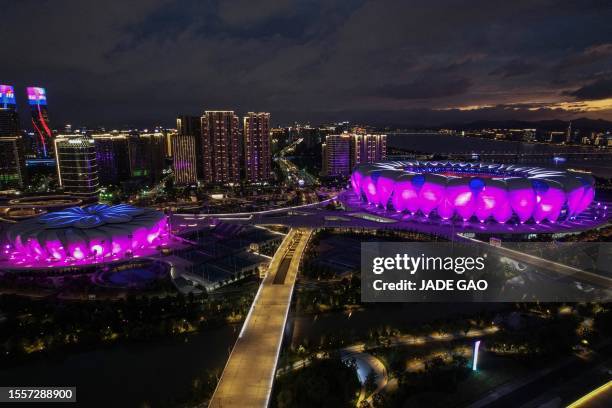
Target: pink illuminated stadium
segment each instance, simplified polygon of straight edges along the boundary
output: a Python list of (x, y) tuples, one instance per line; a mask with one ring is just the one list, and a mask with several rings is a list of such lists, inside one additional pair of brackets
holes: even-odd
[(50, 213), (18, 223), (8, 230), (5, 252), (15, 266), (31, 264), (32, 266), (51, 265), (56, 266), (79, 265), (110, 261), (143, 255), (160, 246), (166, 245), (168, 239), (167, 218), (163, 213), (150, 209), (134, 207), (124, 204), (113, 206), (97, 204), (84, 207), (74, 207)]
[(476, 163), (463, 163), (443, 161), (394, 161), (362, 165), (356, 168), (351, 177), (352, 190), (370, 204), (400, 212), (421, 213), (427, 216), (436, 215), (444, 220), (457, 217), (466, 221), (474, 219), (484, 222), (489, 220), (504, 223), (510, 220), (539, 223), (545, 221), (553, 223), (563, 219), (571, 219), (588, 208), (594, 199), (594, 180), (590, 175), (582, 173), (524, 166)]

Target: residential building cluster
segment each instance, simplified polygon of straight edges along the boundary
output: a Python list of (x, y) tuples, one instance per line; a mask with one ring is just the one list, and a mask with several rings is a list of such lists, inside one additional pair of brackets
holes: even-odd
[(248, 112), (241, 121), (234, 111), (205, 111), (201, 117), (191, 116), (180, 116), (177, 120), (177, 130), (134, 131), (91, 132), (85, 129), (73, 131), (71, 125), (67, 125), (64, 132), (53, 131), (49, 119), (45, 88), (33, 87), (27, 88), (33, 132), (26, 133), (21, 129), (13, 86), (0, 85), (0, 190), (24, 188), (28, 172), (51, 171), (65, 193), (86, 197), (97, 196), (101, 185), (148, 184), (160, 182), (167, 169), (172, 168), (176, 185), (236, 185), (244, 181), (253, 184), (268, 183), (272, 177), (271, 165), (270, 114), (265, 112)]
[(340, 176), (348, 176), (354, 167), (360, 164), (377, 162), (385, 160), (387, 156), (387, 136), (382, 134), (366, 134), (364, 130), (357, 133), (344, 132), (340, 134), (326, 136), (325, 141), (322, 145), (322, 174), (325, 176), (335, 177)]
[(189, 116), (180, 116), (177, 120), (177, 133), (171, 137), (172, 160), (175, 173), (175, 181), (179, 184), (194, 184), (199, 180), (206, 184), (225, 185), (236, 185), (243, 181), (250, 183), (265, 183), (271, 180), (271, 158), (270, 114), (265, 112), (249, 112), (243, 117), (241, 126), (239, 118), (233, 111), (205, 111), (201, 117)]

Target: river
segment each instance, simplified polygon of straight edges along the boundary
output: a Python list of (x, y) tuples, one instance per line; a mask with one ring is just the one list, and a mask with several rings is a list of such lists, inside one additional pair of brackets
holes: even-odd
[(168, 339), (147, 343), (134, 343), (72, 354), (63, 359), (45, 358), (8, 369), (0, 369), (0, 385), (5, 386), (77, 386), (77, 406), (90, 407), (171, 407), (171, 401), (185, 400), (190, 397), (194, 379), (211, 371), (221, 373), (231, 349), (237, 337), (241, 325), (232, 325), (211, 329), (185, 337)]

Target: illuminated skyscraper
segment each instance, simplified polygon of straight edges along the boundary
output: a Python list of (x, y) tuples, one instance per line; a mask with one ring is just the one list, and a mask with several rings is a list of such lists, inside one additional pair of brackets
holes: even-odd
[(95, 148), (99, 179), (101, 185), (107, 185), (112, 184), (116, 185), (130, 178), (130, 167), (128, 143), (128, 133), (105, 133), (103, 134), (93, 134), (94, 144)]
[(25, 163), (22, 148), (21, 136), (18, 135), (14, 136), (0, 136), (0, 190), (23, 187), (25, 167)]
[(205, 183), (224, 184), (238, 184), (240, 181), (240, 164), (241, 162), (238, 118), (233, 111), (206, 111), (201, 118), (203, 179)]
[(328, 174), (329, 170), (328, 168), (327, 145), (326, 143), (322, 143), (321, 147), (322, 149), (322, 165), (321, 174), (325, 176), (326, 175)]
[(23, 186), (25, 163), (22, 143), (22, 139), (16, 105), (16, 101), (13, 87), (8, 85), (0, 85), (0, 189), (19, 188)]
[(386, 160), (386, 135), (378, 134), (350, 134), (351, 138), (350, 161), (350, 165), (351, 169), (360, 164), (377, 162)]
[(327, 135), (323, 150), (323, 169), (322, 174), (331, 176), (349, 175), (352, 169), (359, 164), (370, 163), (386, 160), (386, 135), (374, 134), (357, 134), (345, 132), (339, 135)]
[(173, 167), (175, 182), (178, 185), (188, 185), (197, 183), (197, 171), (196, 148), (196, 142), (197, 136), (186, 134), (178, 134), (173, 136), (172, 140), (173, 162)]
[(243, 127), (244, 137), (243, 141), (244, 147), (244, 160), (246, 181), (250, 183), (260, 183), (270, 180), (271, 170), (270, 129), (270, 113), (259, 113), (249, 112), (243, 119)]
[(172, 138), (177, 134), (176, 130), (172, 129), (165, 129), (164, 132), (165, 138), (164, 142), (165, 148), (165, 152), (166, 158), (171, 158), (172, 156)]
[(201, 132), (201, 118), (196, 116), (184, 115), (177, 117), (177, 133), (181, 135), (199, 135)]
[(13, 87), (9, 85), (0, 85), (0, 136), (16, 136), (21, 134), (15, 96)]
[(59, 182), (65, 193), (80, 196), (93, 198), (98, 195), (99, 188), (98, 171), (94, 141), (92, 137), (82, 134), (71, 134), (67, 135), (58, 135), (54, 140), (54, 146), (56, 154), (57, 170)]
[(201, 117), (185, 115), (177, 117), (177, 135), (187, 135), (195, 137), (196, 166), (197, 176), (198, 179), (203, 179), (203, 172), (204, 168), (203, 161), (202, 135), (201, 128)]
[(48, 114), (46, 92), (45, 88), (37, 87), (28, 87), (27, 92), (28, 102), (30, 106), (32, 118), (32, 123), (36, 136), (37, 155), (42, 158), (53, 157), (53, 151), (54, 145), (53, 140), (53, 136), (49, 122), (49, 118)]
[(349, 134), (344, 134), (340, 135), (328, 135), (325, 142), (323, 156), (324, 160), (323, 167), (324, 175), (329, 176), (345, 176), (349, 175), (351, 170), (349, 157), (351, 138)]
[(164, 134), (160, 132), (148, 133), (136, 133), (129, 134), (128, 141), (131, 177), (143, 177), (152, 182), (156, 182), (160, 180), (162, 176), (164, 167), (165, 145), (165, 138)]

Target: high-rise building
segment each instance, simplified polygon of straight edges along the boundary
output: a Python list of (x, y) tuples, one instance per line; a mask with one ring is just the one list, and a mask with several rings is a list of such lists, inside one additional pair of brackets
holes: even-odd
[(244, 137), (243, 141), (244, 149), (244, 160), (246, 181), (250, 183), (259, 183), (268, 181), (270, 179), (271, 171), (270, 127), (270, 114), (261, 112), (259, 113), (249, 112), (243, 119), (243, 127)]
[(378, 134), (367, 134), (358, 133), (354, 134), (350, 134), (351, 138), (350, 159), (350, 165), (351, 169), (360, 164), (377, 162), (386, 160), (386, 135)]
[(165, 139), (164, 134), (160, 132), (148, 133), (142, 133), (134, 132), (129, 135), (128, 140), (128, 145), (131, 177), (143, 177), (147, 179), (151, 182), (156, 182), (160, 180), (162, 176), (164, 167), (165, 145)]
[(349, 155), (350, 157), (350, 151), (351, 137), (347, 134), (343, 134), (339, 135), (328, 135), (325, 140), (323, 156), (323, 169), (324, 175), (333, 177), (336, 176), (346, 176), (350, 174), (351, 169)]
[(188, 134), (177, 134), (172, 137), (173, 165), (174, 177), (176, 185), (188, 185), (197, 183), (197, 155), (196, 144), (197, 136)]
[(21, 135), (15, 135), (13, 136), (0, 136), (0, 189), (3, 190), (13, 188), (18, 188), (23, 187), (25, 172), (25, 162), (22, 149)]
[(322, 151), (322, 158), (321, 175), (325, 175), (324, 176), (328, 175), (329, 171), (328, 164), (327, 145), (326, 143), (322, 143), (321, 147)]
[(54, 146), (56, 154), (57, 171), (59, 182), (65, 193), (85, 197), (95, 197), (99, 191), (99, 187), (98, 172), (94, 138), (85, 134), (69, 134), (67, 135), (58, 135), (54, 140)]
[(99, 179), (100, 185), (107, 185), (112, 184), (116, 185), (130, 178), (130, 167), (128, 141), (129, 134), (125, 133), (104, 133), (91, 135), (94, 141)]
[(238, 118), (233, 111), (206, 111), (201, 118), (203, 181), (207, 183), (222, 184), (238, 184), (240, 181), (240, 165), (241, 161), (240, 148), (240, 143)]
[(0, 189), (18, 188), (23, 186), (25, 164), (22, 143), (22, 139), (16, 105), (16, 100), (13, 87), (9, 85), (0, 85)]
[(177, 135), (187, 135), (195, 137), (196, 166), (198, 179), (204, 179), (203, 148), (201, 126), (201, 118), (196, 116), (182, 115), (177, 118)]
[(28, 101), (31, 111), (32, 123), (36, 136), (36, 148), (38, 157), (43, 158), (53, 157), (53, 150), (54, 146), (53, 139), (53, 135), (49, 121), (46, 92), (45, 88), (37, 87), (27, 87), (27, 93)]
[(355, 166), (365, 163), (371, 163), (386, 160), (386, 135), (376, 134), (365, 134), (343, 133), (339, 135), (327, 135), (322, 154), (323, 160), (323, 166), (322, 174), (329, 176), (347, 176)]
[(196, 116), (182, 115), (177, 118), (177, 133), (181, 135), (199, 135), (201, 132), (201, 118)]
[(172, 152), (172, 138), (177, 134), (176, 130), (172, 129), (165, 129), (164, 132), (165, 140), (164, 138), (165, 152), (166, 158), (171, 158), (173, 153)]
[(21, 134), (14, 90), (12, 86), (8, 85), (0, 85), (0, 137), (7, 136), (13, 137)]

